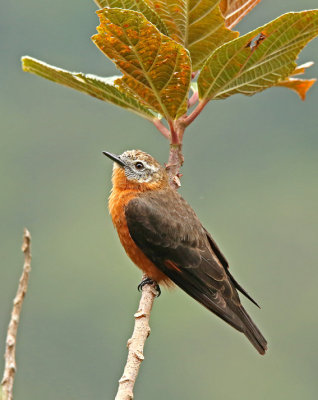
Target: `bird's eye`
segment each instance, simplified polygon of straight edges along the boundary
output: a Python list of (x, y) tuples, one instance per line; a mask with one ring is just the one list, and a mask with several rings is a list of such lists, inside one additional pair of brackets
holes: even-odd
[(144, 166), (142, 162), (137, 162), (136, 161), (135, 166), (137, 170), (141, 170), (145, 167)]

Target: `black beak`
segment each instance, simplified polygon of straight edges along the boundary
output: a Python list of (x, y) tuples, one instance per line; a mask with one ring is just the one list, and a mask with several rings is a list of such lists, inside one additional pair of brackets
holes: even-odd
[(116, 155), (105, 151), (103, 151), (103, 154), (118, 164), (124, 167), (125, 165), (125, 163), (119, 158), (120, 157)]

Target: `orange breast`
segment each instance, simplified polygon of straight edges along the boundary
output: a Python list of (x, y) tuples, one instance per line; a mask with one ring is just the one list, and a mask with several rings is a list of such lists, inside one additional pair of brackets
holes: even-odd
[(138, 195), (138, 191), (134, 188), (117, 189), (114, 187), (109, 199), (109, 209), (113, 223), (117, 230), (121, 242), (127, 254), (133, 262), (151, 278), (157, 282), (165, 283), (169, 286), (170, 281), (168, 277), (161, 272), (144, 254), (136, 245), (130, 235), (126, 221), (125, 214), (125, 207), (128, 203), (131, 200)]

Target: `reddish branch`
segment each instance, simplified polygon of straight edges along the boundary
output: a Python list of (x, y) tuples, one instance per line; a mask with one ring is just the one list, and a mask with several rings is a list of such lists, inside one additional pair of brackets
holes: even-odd
[(208, 102), (208, 100), (206, 100), (199, 102), (199, 104), (197, 106), (190, 115), (185, 117), (183, 121), (183, 123), (186, 125), (184, 126), (189, 126), (197, 117), (202, 111)]
[(199, 99), (199, 97), (198, 92), (194, 92), (190, 98), (189, 97), (188, 104), (188, 108), (190, 108), (195, 105), (195, 104)]
[(170, 140), (170, 133), (169, 129), (165, 127), (163, 123), (158, 119), (154, 119), (153, 122), (153, 123), (155, 126), (163, 135), (165, 137), (169, 140)]
[(30, 246), (31, 242), (31, 237), (29, 231), (25, 228), (23, 239), (22, 250), (24, 253), (24, 262), (23, 271), (19, 283), (17, 292), (13, 302), (13, 307), (7, 333), (5, 356), (5, 366), (3, 378), (1, 383), (3, 400), (13, 400), (13, 386), (16, 369), (16, 361), (15, 357), (16, 351), (16, 341), (20, 315), (24, 298), (27, 291), (29, 275), (31, 268), (31, 250)]

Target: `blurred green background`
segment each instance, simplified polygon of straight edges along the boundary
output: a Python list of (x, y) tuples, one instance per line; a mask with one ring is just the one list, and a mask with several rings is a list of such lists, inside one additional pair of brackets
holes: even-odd
[[(53, 1), (28, 0), (23, 2), (2, 2), (0, 17), (1, 90), (0, 99), (1, 118), (0, 313), (0, 355), (4, 352), (5, 334), (23, 260), (20, 251), (23, 226), (28, 226), (33, 238), (33, 270), (19, 330), (15, 400), (50, 400), (113, 399), (126, 357), (126, 341), (132, 332), (133, 320), (139, 297), (136, 288), (141, 276), (122, 250), (106, 209), (112, 165), (102, 154), (102, 149), (118, 153), (128, 149), (139, 148), (149, 152), (162, 162), (167, 161), (168, 143), (148, 121), (120, 109), (21, 71), (20, 57), (27, 54), (63, 68), (107, 76), (116, 73), (116, 69), (90, 41), (98, 22), (93, 1)], [(155, 304), (151, 320), (152, 333), (145, 349), (145, 359), (136, 386), (136, 399), (213, 399), (306, 400), (317, 399), (318, 337), (317, 294), (318, 179), (318, 88), (317, 84), (310, 91), (306, 102), (301, 102), (296, 94), (285, 89), (273, 88), (253, 97), (234, 96), (226, 101), (213, 102), (187, 131), (184, 142), (185, 161), (181, 192), (197, 212), (228, 258), (233, 274), (262, 306), (262, 311), (242, 300), (269, 341), (269, 351), (265, 357), (260, 357), (245, 338), (180, 291), (165, 291)], [(238, 27), (243, 34), (287, 11), (316, 8), (316, 0), (292, 0), (283, 2), (264, 0)], [(299, 62), (313, 60), (317, 63), (307, 72), (307, 77), (318, 77), (318, 39), (303, 51)]]

